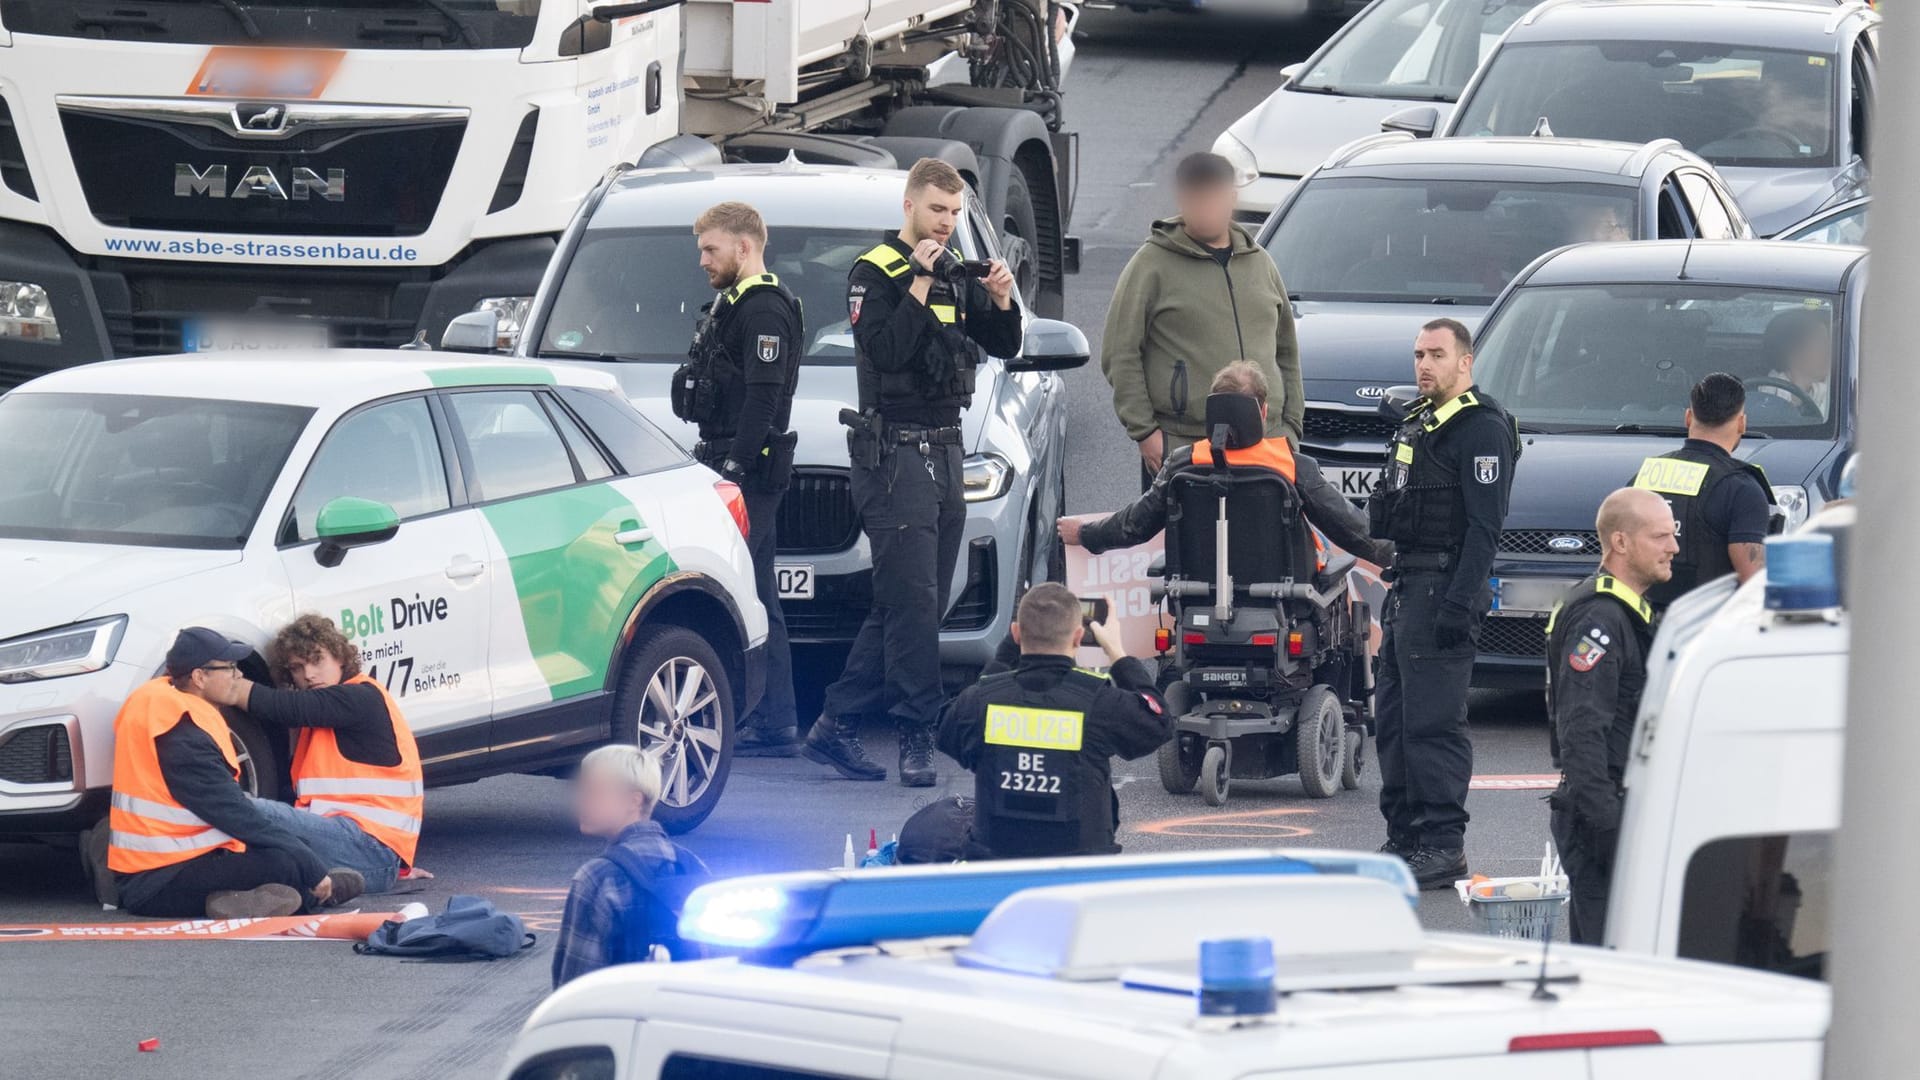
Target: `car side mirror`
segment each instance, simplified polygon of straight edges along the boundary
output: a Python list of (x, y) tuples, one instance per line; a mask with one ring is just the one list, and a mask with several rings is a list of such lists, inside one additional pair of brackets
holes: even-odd
[(1020, 356), (1007, 361), (1007, 370), (1014, 372), (1037, 372), (1073, 369), (1084, 365), (1090, 360), (1090, 347), (1086, 337), (1077, 327), (1063, 321), (1037, 318), (1031, 321), (1026, 331)]
[(316, 563), (327, 568), (339, 566), (349, 549), (385, 542), (397, 534), (400, 522), (394, 508), (384, 503), (356, 497), (340, 497), (329, 501), (321, 507), (316, 520), (316, 533), (320, 541), (315, 550)]
[(1282, 86), (1290, 85), (1296, 81), (1304, 67), (1304, 62), (1298, 62), (1282, 67), (1279, 72)]
[(1387, 388), (1382, 395), (1378, 408), (1379, 414), (1397, 424), (1405, 420), (1421, 396), (1417, 386), (1400, 385)]
[(440, 348), (444, 351), (491, 354), (497, 352), (499, 313), (492, 310), (466, 312), (452, 319), (443, 333)]
[(1439, 126), (1439, 110), (1432, 106), (1414, 106), (1393, 113), (1381, 120), (1380, 127), (1383, 132), (1404, 132), (1422, 139), (1432, 137)]

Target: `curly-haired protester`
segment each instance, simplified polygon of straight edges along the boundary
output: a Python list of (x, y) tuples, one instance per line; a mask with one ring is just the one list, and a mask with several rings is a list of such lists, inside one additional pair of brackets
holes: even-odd
[(379, 684), (362, 672), (358, 650), (332, 621), (318, 614), (303, 614), (278, 632), (267, 657), (276, 682), (295, 689), (276, 689), (239, 679), (233, 703), (260, 721), (292, 730), (296, 739), (291, 771), (296, 799), (294, 806), (260, 800), (261, 809), (280, 818), (331, 865), (350, 867), (364, 875), (366, 892), (391, 891), (403, 869), (413, 865), (423, 814), (423, 774), (413, 735), (395, 699)]

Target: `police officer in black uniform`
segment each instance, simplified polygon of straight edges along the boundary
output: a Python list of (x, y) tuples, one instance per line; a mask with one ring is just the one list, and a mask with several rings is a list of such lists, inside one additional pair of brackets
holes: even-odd
[(1022, 344), (1022, 316), (1012, 297), (1013, 277), (1002, 262), (964, 264), (950, 244), (965, 203), (965, 183), (949, 164), (924, 158), (910, 170), (904, 201), (905, 225), (861, 256), (849, 274), (848, 301), (856, 348), (859, 414), (848, 413), (852, 495), (873, 555), (872, 606), (854, 642), (843, 674), (826, 692), (822, 716), (806, 739), (804, 754), (852, 779), (883, 780), (887, 770), (864, 755), (856, 730), (857, 716), (885, 710), (901, 722), (900, 781), (909, 786), (931, 786), (937, 779), (932, 758), (934, 726), (943, 700), (939, 636), (964, 527), (960, 417), (971, 399), (981, 349), (1006, 358), (1017, 354)]
[(1677, 544), (1673, 514), (1656, 493), (1625, 487), (1603, 501), (1596, 526), (1605, 550), (1599, 571), (1571, 589), (1555, 608), (1547, 630), (1549, 736), (1554, 762), (1564, 773), (1550, 800), (1551, 830), (1571, 887), (1569, 925), (1573, 943), (1601, 945), (1622, 805), (1622, 780), (1638, 706), (1646, 681), (1646, 659), (1653, 635), (1653, 608), (1644, 597), (1670, 575)]
[(1733, 572), (1742, 583), (1765, 566), (1765, 541), (1774, 520), (1775, 497), (1761, 467), (1732, 456), (1747, 430), (1745, 387), (1736, 376), (1713, 372), (1693, 387), (1686, 417), (1688, 436), (1680, 450), (1644, 460), (1632, 486), (1657, 492), (1666, 499), (1679, 526), (1680, 555), (1673, 561), (1671, 578), (1653, 587), (1646, 597), (1657, 613), (1698, 585)]
[(1111, 757), (1134, 759), (1154, 752), (1173, 735), (1172, 721), (1155, 691), (1147, 665), (1123, 653), (1117, 628), (1110, 621), (1090, 628), (1111, 661), (1111, 678), (1075, 668), (1074, 659), (1085, 631), (1080, 600), (1061, 584), (1034, 585), (1021, 600), (1012, 634), (1019, 650), (1016, 666), (989, 673), (954, 699), (941, 714), (937, 739), (940, 750), (974, 772), (976, 802), (969, 855), (974, 858), (1014, 858), (1117, 853), (1118, 801), (1111, 782)]
[(1506, 512), (1513, 468), (1520, 449), (1515, 423), (1497, 403), (1472, 386), (1471, 336), (1463, 324), (1439, 318), (1423, 326), (1413, 349), (1420, 398), (1396, 433), (1368, 510), (1373, 536), (1396, 544), (1391, 588), (1382, 618), (1385, 633), (1376, 682), (1377, 749), (1382, 775), (1381, 806), (1389, 837), (1381, 849), (1405, 858), (1422, 888), (1439, 888), (1468, 873), (1464, 854), (1465, 804), (1472, 768), (1472, 748), (1467, 729), (1467, 699), (1480, 625), (1490, 607), (1489, 576)]
[(788, 428), (804, 340), (800, 301), (765, 269), (766, 226), (759, 212), (744, 203), (728, 202), (709, 208), (695, 223), (701, 266), (720, 295), (705, 308), (686, 365), (676, 372), (671, 401), (676, 415), (699, 425), (694, 457), (741, 487), (749, 520), (748, 545), (754, 567), (756, 590), (769, 618), (765, 696), (740, 726), (735, 753), (744, 756), (792, 756), (799, 746), (789, 643), (775, 583), (778, 514), (791, 474), (796, 436)]

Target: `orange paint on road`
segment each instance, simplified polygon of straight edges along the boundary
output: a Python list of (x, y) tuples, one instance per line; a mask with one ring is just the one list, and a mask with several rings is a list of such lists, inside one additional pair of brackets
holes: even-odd
[(1483, 775), (1472, 777), (1469, 785), (1471, 790), (1552, 790), (1558, 786), (1560, 779), (1560, 774), (1544, 774)]
[(163, 922), (135, 922), (92, 924), (28, 924), (0, 925), (0, 942), (19, 941), (244, 940), (363, 940), (386, 921), (400, 918), (399, 913), (354, 913), (303, 916), (220, 920), (204, 919)]
[(1304, 807), (1288, 807), (1232, 813), (1206, 814), (1149, 821), (1133, 827), (1130, 831), (1153, 835), (1204, 838), (1246, 840), (1251, 839), (1272, 841), (1302, 838), (1313, 834), (1314, 830), (1304, 825), (1292, 824), (1272, 819), (1315, 814), (1314, 810)]

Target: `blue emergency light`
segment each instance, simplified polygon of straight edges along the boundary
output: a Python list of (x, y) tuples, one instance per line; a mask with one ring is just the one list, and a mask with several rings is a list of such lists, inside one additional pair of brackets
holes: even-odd
[(1200, 946), (1198, 1006), (1201, 1016), (1251, 1016), (1268, 1015), (1276, 1012), (1277, 996), (1274, 982), (1276, 969), (1272, 939), (1263, 937), (1204, 940)]
[(800, 872), (743, 877), (709, 884), (691, 893), (684, 906), (678, 930), (682, 939), (776, 963), (823, 950), (864, 946), (883, 941), (971, 935), (1002, 901), (1023, 890), (1052, 886), (1149, 879), (1304, 874), (1354, 875), (1382, 880), (1401, 890), (1411, 904), (1418, 904), (1418, 887), (1403, 862), (1388, 855), (1284, 849), (1252, 849), (1219, 852), (995, 861), (969, 864)]
[(1831, 535), (1814, 532), (1803, 532), (1787, 536), (1771, 537), (1766, 542), (1767, 579), (1764, 602), (1767, 609), (1792, 612), (1817, 611), (1839, 606), (1840, 601), (1835, 562), (1834, 541)]

